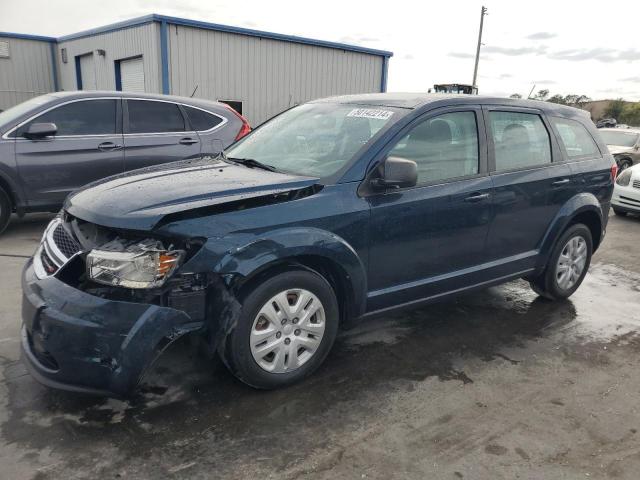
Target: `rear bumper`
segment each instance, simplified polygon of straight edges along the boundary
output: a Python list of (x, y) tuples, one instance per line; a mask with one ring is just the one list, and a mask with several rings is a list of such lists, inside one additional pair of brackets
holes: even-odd
[(23, 289), (21, 346), (23, 353), (23, 359), (33, 377), (41, 383), (54, 388), (100, 395), (125, 396), (134, 389), (147, 369), (167, 345), (186, 333), (200, 329), (203, 322), (193, 322), (185, 312), (157, 305), (107, 300), (87, 294), (68, 285), (54, 277), (37, 279), (30, 260), (23, 271), (22, 284)]

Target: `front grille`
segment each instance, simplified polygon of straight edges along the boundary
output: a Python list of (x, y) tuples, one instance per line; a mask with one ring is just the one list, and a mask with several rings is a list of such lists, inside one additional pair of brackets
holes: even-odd
[(78, 252), (79, 252), (81, 248), (79, 244), (69, 235), (61, 223), (55, 229), (53, 233), (53, 240), (55, 244), (60, 251), (67, 259), (70, 258)]
[(634, 180), (633, 183), (633, 187), (636, 188), (640, 189), (640, 180)]
[(640, 201), (624, 196), (621, 195), (619, 198), (620, 198), (620, 203), (637, 206), (640, 206)]

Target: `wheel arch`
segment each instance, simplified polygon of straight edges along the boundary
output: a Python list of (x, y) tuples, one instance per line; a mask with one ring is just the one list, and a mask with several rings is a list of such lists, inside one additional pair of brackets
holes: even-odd
[(223, 276), (231, 276), (231, 287), (234, 292), (239, 293), (261, 279), (283, 270), (294, 268), (304, 268), (319, 274), (330, 284), (336, 293), (340, 307), (342, 320), (359, 316), (364, 313), (365, 307), (367, 286), (365, 266), (355, 249), (342, 238), (330, 232), (314, 228), (303, 227), (280, 230), (260, 237), (235, 248), (228, 249), (226, 255), (218, 261), (213, 271)]
[(593, 251), (595, 252), (601, 243), (603, 234), (604, 223), (602, 208), (597, 198), (592, 193), (582, 193), (573, 197), (563, 205), (552, 222), (543, 239), (541, 245), (540, 252), (545, 264), (557, 241), (565, 230), (572, 225), (579, 223), (585, 224), (591, 232), (593, 243)]

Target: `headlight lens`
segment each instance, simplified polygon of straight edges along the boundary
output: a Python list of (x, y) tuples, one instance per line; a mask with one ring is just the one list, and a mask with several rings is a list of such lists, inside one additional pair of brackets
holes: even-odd
[(87, 269), (88, 275), (93, 281), (103, 284), (136, 289), (146, 289), (162, 286), (180, 264), (185, 252), (181, 250), (165, 250), (160, 242), (153, 240), (146, 240), (124, 247), (120, 241), (110, 242), (99, 249), (92, 250), (87, 257)]
[(620, 173), (617, 178), (615, 182), (619, 185), (625, 187), (629, 185), (631, 178), (632, 174), (632, 170), (627, 169)]

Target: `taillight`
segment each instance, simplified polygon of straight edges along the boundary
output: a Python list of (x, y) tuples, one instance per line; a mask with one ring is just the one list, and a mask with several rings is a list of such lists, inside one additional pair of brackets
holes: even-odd
[(235, 141), (239, 140), (251, 132), (251, 128), (248, 122), (245, 118), (229, 105), (225, 104), (225, 107), (229, 110), (235, 115), (242, 121), (242, 125), (236, 137), (235, 136)]
[(619, 168), (617, 164), (618, 163), (614, 163), (611, 168), (611, 177), (614, 182), (617, 177), (618, 172)]

